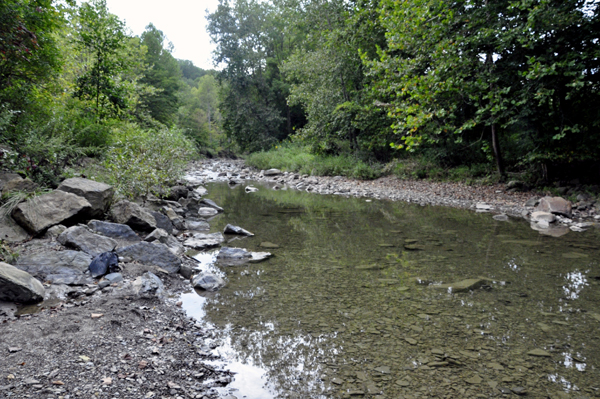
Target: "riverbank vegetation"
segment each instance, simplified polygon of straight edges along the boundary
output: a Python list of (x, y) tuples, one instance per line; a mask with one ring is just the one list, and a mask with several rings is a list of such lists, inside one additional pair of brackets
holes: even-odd
[(295, 154), (294, 159), (326, 160), (333, 156), (350, 157), (374, 166), (375, 175), (380, 166), (394, 161), (399, 175), (414, 173), (415, 177), (496, 174), (496, 180), (515, 176), (535, 182), (577, 178), (598, 180), (600, 145), (600, 90), (599, 3), (593, 0), (548, 1), (544, 0), (495, 1), (479, 0), (442, 1), (336, 0), (327, 2), (300, 0), (222, 0), (217, 11), (209, 16), (209, 31), (217, 44), (216, 61), (226, 64), (219, 77), (225, 89), (221, 104), (224, 131), (244, 152), (267, 151), (250, 157), (250, 162), (258, 166), (271, 157), (271, 166), (283, 166), (297, 171), (309, 169), (286, 157), (291, 149), (279, 145), (284, 139), (305, 150), (305, 155)]
[(140, 36), (132, 36), (124, 22), (108, 11), (105, 0), (95, 0), (78, 4), (74, 1), (56, 2), (49, 0), (6, 0), (0, 4), (0, 166), (29, 178), (45, 186), (55, 186), (62, 177), (81, 172), (82, 163), (102, 166), (103, 179), (110, 181), (125, 195), (147, 194), (150, 187), (176, 179), (182, 171), (182, 166), (200, 149), (210, 146), (218, 151), (223, 139), (220, 128), (220, 115), (217, 107), (215, 71), (202, 70), (188, 61), (175, 59), (171, 54), (172, 45), (158, 28), (150, 23)]

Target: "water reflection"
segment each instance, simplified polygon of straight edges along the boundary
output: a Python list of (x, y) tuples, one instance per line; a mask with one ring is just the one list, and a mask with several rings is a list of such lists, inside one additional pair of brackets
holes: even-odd
[[(549, 393), (596, 387), (600, 364), (598, 344), (584, 345), (597, 337), (598, 323), (593, 314), (600, 297), (597, 287), (591, 286), (586, 276), (599, 274), (596, 230), (561, 237), (539, 236), (524, 223), (496, 224), (491, 215), (378, 201), (369, 202), (286, 191), (261, 190), (248, 195), (240, 188), (215, 185), (209, 187), (210, 197), (226, 210), (212, 225), (213, 231), (219, 231), (229, 222), (253, 231), (257, 236), (229, 244), (259, 251), (261, 242), (275, 243), (274, 257), (262, 263), (231, 267), (215, 265), (215, 251), (200, 255), (201, 269), (220, 272), (228, 282), (225, 288), (193, 305), (202, 309), (197, 315), (186, 306), (191, 297), (184, 297), (185, 309), (207, 325), (214, 326), (215, 341), (221, 345), (216, 350), (235, 367), (250, 367), (236, 376), (237, 398), (277, 398), (414, 397), (486, 397), (499, 395), (498, 387), (527, 387), (531, 397), (546, 397)], [(486, 279), (486, 288), (467, 292), (445, 292), (438, 285), (479, 278)], [(584, 273), (565, 262), (585, 260), (589, 265)]]

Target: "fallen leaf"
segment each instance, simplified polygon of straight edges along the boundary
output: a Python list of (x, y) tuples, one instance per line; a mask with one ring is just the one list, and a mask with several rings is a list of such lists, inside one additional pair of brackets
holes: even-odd
[(100, 313), (92, 313), (91, 316), (92, 319), (100, 318), (104, 316), (104, 314)]
[(110, 377), (105, 377), (103, 378), (102, 379), (102, 385), (108, 385), (112, 384), (112, 378)]

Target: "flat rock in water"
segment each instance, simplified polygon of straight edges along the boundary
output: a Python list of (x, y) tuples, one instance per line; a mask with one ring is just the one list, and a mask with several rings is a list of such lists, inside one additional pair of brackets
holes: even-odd
[(116, 240), (120, 243), (126, 242), (130, 244), (141, 241), (141, 238), (134, 232), (130, 226), (124, 224), (114, 223), (96, 220), (91, 220), (93, 221), (88, 222), (88, 227), (93, 231), (104, 236), (112, 238)]
[(531, 229), (539, 232), (539, 234), (558, 238), (567, 234), (570, 232), (569, 226), (553, 224), (552, 225), (548, 224), (532, 222), (530, 224)]
[(82, 251), (92, 256), (96, 256), (104, 252), (109, 252), (115, 249), (117, 245), (116, 241), (108, 237), (92, 233), (88, 228), (81, 226), (73, 226), (64, 231), (63, 233), (58, 236), (58, 241), (65, 246), (74, 248)]
[(56, 284), (60, 283), (65, 284), (82, 284), (86, 279), (84, 274), (87, 270), (92, 260), (92, 256), (79, 251), (67, 250), (65, 251), (44, 251), (32, 254), (20, 256), (17, 261), (16, 267), (29, 273), (42, 281), (49, 281)]
[(272, 255), (271, 253), (267, 252), (251, 252), (251, 257), (249, 260), (250, 263), (257, 263), (267, 259), (271, 257)]
[(88, 200), (92, 207), (90, 214), (96, 217), (102, 216), (107, 210), (113, 197), (114, 191), (113, 187), (107, 184), (83, 178), (69, 178), (62, 182), (57, 189), (63, 191), (72, 193)]
[(131, 228), (143, 231), (153, 231), (156, 227), (156, 220), (152, 214), (137, 204), (126, 200), (122, 200), (113, 205), (110, 210), (111, 219), (115, 222), (121, 224), (125, 224), (131, 227)]
[(572, 206), (571, 202), (560, 197), (551, 197), (547, 196), (542, 198), (539, 203), (534, 210), (545, 212), (562, 215), (567, 217), (571, 217), (572, 210)]
[(118, 258), (116, 254), (112, 252), (105, 252), (96, 256), (92, 261), (89, 266), (90, 273), (92, 277), (96, 278), (104, 275), (108, 273), (114, 273), (119, 271)]
[(91, 204), (84, 198), (71, 193), (60, 191), (54, 191), (16, 205), (12, 213), (13, 219), (32, 234), (37, 235), (53, 225), (62, 224), (71, 224), (87, 215), (91, 209)]
[(197, 233), (192, 237), (184, 241), (184, 246), (185, 246), (200, 250), (217, 246), (226, 240), (221, 233), (217, 233), (207, 234)]
[(551, 357), (551, 354), (548, 352), (544, 350), (538, 348), (530, 351), (526, 353), (531, 356), (542, 357)]
[(447, 290), (453, 292), (465, 292), (479, 288), (487, 283), (487, 280), (483, 279), (468, 279), (457, 282), (448, 284), (436, 285), (430, 285), (431, 288)]
[(6, 243), (17, 243), (22, 242), (30, 238), (30, 236), (27, 231), (17, 224), (9, 215), (0, 218), (0, 238)]
[(192, 284), (194, 288), (209, 291), (215, 291), (219, 289), (225, 285), (225, 281), (220, 277), (216, 275), (207, 273), (206, 274), (202, 274), (195, 276), (192, 280)]
[(132, 258), (132, 259), (144, 264), (157, 266), (165, 270), (170, 273), (176, 273), (179, 271), (181, 264), (181, 260), (175, 255), (174, 255), (166, 245), (161, 243), (156, 243), (140, 242), (127, 247), (121, 248), (117, 250), (117, 255)]
[(202, 199), (200, 202), (200, 204), (202, 204), (206, 206), (207, 207), (212, 208), (218, 211), (219, 212), (223, 212), (224, 210), (223, 208), (219, 206), (213, 201), (209, 199)]
[(0, 262), (0, 301), (7, 301), (23, 303), (28, 303), (39, 302), (43, 300), (45, 291), (42, 284), (30, 274), (4, 262)]
[(224, 234), (234, 234), (248, 236), (254, 236), (254, 234), (238, 226), (230, 225), (232, 224), (227, 224), (224, 229)]

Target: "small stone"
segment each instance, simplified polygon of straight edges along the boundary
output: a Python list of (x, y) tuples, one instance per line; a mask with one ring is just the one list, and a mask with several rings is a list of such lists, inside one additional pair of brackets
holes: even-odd
[(474, 375), (473, 377), (464, 380), (468, 383), (471, 384), (479, 384), (482, 382), (482, 378), (478, 375)]
[(338, 378), (334, 378), (330, 381), (334, 384), (339, 385), (343, 384), (344, 381), (342, 379)]
[(512, 392), (518, 395), (526, 395), (527, 393), (526, 389), (523, 387), (514, 387), (510, 388)]
[(396, 384), (402, 387), (406, 387), (410, 386), (410, 382), (405, 380), (399, 380), (395, 382), (397, 383)]
[(551, 357), (551, 354), (541, 349), (535, 349), (528, 352), (526, 353), (531, 356), (542, 357)]
[(104, 314), (100, 313), (92, 313), (91, 316), (92, 319), (95, 319), (100, 318), (104, 316)]

